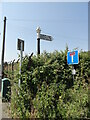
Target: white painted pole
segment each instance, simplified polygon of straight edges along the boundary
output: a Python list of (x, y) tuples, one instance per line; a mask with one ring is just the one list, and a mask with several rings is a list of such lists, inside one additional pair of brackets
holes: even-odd
[[(20, 75), (21, 73), (21, 68), (22, 64), (23, 52), (23, 43), (21, 41), (21, 45), (20, 56)], [(19, 86), (20, 88), (21, 80), (21, 79), (19, 79)]]

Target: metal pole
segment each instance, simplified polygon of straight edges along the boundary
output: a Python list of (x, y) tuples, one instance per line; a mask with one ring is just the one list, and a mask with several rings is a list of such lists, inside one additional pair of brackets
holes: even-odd
[[(23, 49), (23, 43), (21, 41), (21, 45), (20, 56), (20, 73), (21, 75), (21, 70), (22, 62), (23, 52), (22, 47)], [(20, 88), (21, 80), (21, 79), (19, 79), (19, 86)]]
[(74, 77), (76, 73), (76, 72), (73, 65), (72, 66), (72, 70), (73, 80), (73, 84), (74, 82)]
[(73, 83), (74, 81), (74, 74), (73, 76)]
[(23, 53), (22, 46), (23, 48), (23, 43), (21, 41), (21, 45), (20, 56), (20, 73), (21, 75), (21, 71), (22, 61)]
[[(74, 66), (72, 64), (72, 72), (74, 70)], [(74, 80), (74, 73), (72, 73), (73, 77), (73, 82)]]
[[(4, 76), (4, 57), (5, 45), (5, 38), (6, 26), (6, 17), (4, 17), (4, 24), (3, 35), (3, 39), (2, 50), (1, 63), (1, 70), (0, 83), (0, 87), (1, 87), (2, 79)], [(0, 89), (1, 92), (1, 88)]]
[(15, 58), (12, 62), (12, 79), (14, 79), (14, 64)]

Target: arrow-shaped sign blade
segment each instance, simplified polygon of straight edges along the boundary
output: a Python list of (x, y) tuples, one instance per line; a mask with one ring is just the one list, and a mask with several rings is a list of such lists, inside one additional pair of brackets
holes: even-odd
[(54, 39), (52, 37), (48, 35), (40, 34), (40, 39), (47, 40), (48, 41), (52, 41)]

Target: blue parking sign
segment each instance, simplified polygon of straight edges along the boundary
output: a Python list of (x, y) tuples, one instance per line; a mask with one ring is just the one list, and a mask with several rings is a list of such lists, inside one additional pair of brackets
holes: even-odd
[(78, 64), (79, 62), (79, 54), (78, 50), (74, 50), (76, 51), (68, 52), (67, 55), (67, 64), (71, 65), (74, 64)]

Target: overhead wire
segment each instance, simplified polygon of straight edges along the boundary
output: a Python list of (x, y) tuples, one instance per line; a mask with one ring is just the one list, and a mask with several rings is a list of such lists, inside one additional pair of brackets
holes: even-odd
[[(51, 20), (50, 19), (49, 20), (41, 20), (41, 19), (38, 19), (36, 20), (34, 19), (33, 21), (32, 19), (9, 19), (7, 18), (8, 21), (13, 21), (14, 22), (14, 21), (20, 21), (21, 22), (22, 21), (22, 22), (37, 22), (37, 21), (40, 21), (41, 22), (42, 21), (43, 22), (44, 21), (45, 22), (46, 21), (46, 22), (51, 22), (52, 21), (52, 22), (61, 22), (61, 20), (63, 20), (63, 19), (55, 20), (55, 19)], [(69, 38), (69, 39), (71, 38), (71, 39), (81, 39), (81, 40), (84, 40), (83, 38), (73, 37), (72, 36), (65, 36), (65, 35), (61, 35), (61, 38)], [(69, 18), (66, 18), (66, 20), (71, 20)], [(25, 28), (25, 27), (21, 26), (20, 27)], [(28, 29), (27, 26), (26, 29)], [(65, 19), (64, 19), (65, 20)], [(64, 22), (64, 21), (63, 21)]]
[[(76, 23), (80, 23), (87, 22), (87, 20), (85, 18), (83, 21), (77, 20), (79, 19), (75, 19), (73, 20), (75, 21), (71, 21), (74, 19), (69, 18), (65, 18), (67, 19), (57, 19), (59, 20), (55, 19), (9, 19), (9, 21), (13, 21), (14, 23), (14, 21), (23, 22), (51, 22), (49, 23), (54, 22), (54, 23), (57, 22), (70, 23), (74, 23), (72, 22)], [(7, 18), (7, 20), (8, 20), (8, 19)]]

